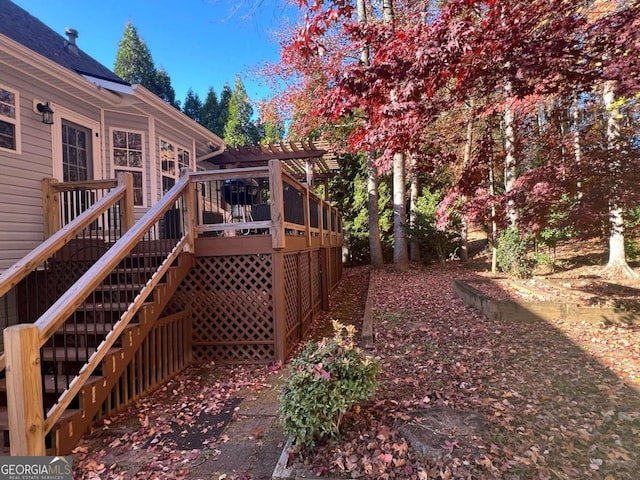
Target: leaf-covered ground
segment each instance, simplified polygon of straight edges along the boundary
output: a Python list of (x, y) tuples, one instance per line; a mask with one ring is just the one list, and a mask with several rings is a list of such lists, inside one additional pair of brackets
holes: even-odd
[[(640, 331), (632, 328), (609, 327), (578, 322), (553, 322), (491, 321), (465, 305), (456, 297), (452, 287), (453, 279), (474, 276), (469, 271), (455, 266), (446, 270), (436, 267), (413, 269), (407, 273), (384, 271), (375, 273), (375, 345), (371, 352), (383, 361), (382, 384), (373, 403), (348, 416), (345, 422), (344, 437), (339, 443), (323, 445), (307, 455), (306, 462), (318, 474), (334, 473), (348, 477), (441, 479), (638, 479), (640, 469), (640, 379), (637, 375), (640, 362)], [(478, 436), (463, 436), (452, 429), (441, 447), (445, 454), (441, 459), (418, 458), (398, 431), (414, 412), (442, 408), (478, 414), (484, 420), (484, 427)]]
[[(640, 468), (640, 332), (636, 329), (575, 322), (521, 322), (515, 319), (506, 322), (490, 321), (465, 305), (453, 294), (453, 279), (474, 277), (474, 272), (453, 265), (445, 271), (438, 267), (416, 268), (405, 274), (387, 270), (375, 272), (375, 343), (370, 352), (380, 358), (384, 366), (380, 388), (373, 402), (349, 413), (344, 420), (344, 435), (338, 443), (323, 444), (296, 461), (306, 463), (312, 474), (362, 478), (445, 479), (639, 479)], [(95, 479), (184, 479), (211, 478), (202, 475), (202, 469), (228, 440), (223, 432), (195, 448), (183, 450), (177, 441), (183, 429), (212, 428), (212, 424), (199, 421), (224, 410), (231, 398), (256, 396), (273, 388), (272, 375), (279, 367), (251, 367), (223, 368), (207, 365), (191, 368), (118, 417), (110, 419), (87, 437), (74, 456), (74, 478)], [(482, 420), (479, 432), (471, 436), (452, 426), (445, 431), (446, 439), (437, 447), (445, 454), (436, 460), (420, 458), (399, 430), (417, 414), (434, 413), (436, 417), (445, 411), (476, 415)], [(330, 319), (360, 326), (368, 274), (367, 268), (348, 269), (331, 300), (331, 311), (323, 313), (311, 331), (314, 337), (331, 334)], [(268, 441), (256, 433), (247, 442)], [(252, 478), (229, 473), (226, 479)]]

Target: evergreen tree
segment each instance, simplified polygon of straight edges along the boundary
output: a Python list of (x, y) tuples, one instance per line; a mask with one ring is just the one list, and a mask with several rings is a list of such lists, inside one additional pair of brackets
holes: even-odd
[(179, 103), (175, 98), (175, 93), (168, 73), (162, 68), (156, 70), (150, 51), (137, 32), (136, 28), (131, 22), (127, 22), (122, 37), (119, 42), (114, 67), (114, 72), (128, 83), (141, 85), (174, 107), (179, 108)]
[(258, 134), (256, 126), (252, 123), (253, 108), (250, 103), (244, 86), (239, 76), (237, 76), (229, 103), (228, 116), (224, 131), (224, 138), (225, 142), (232, 146), (240, 146), (252, 143), (256, 143), (258, 139)]
[(192, 119), (198, 123), (203, 124), (202, 119), (202, 109), (203, 105), (198, 95), (189, 87), (183, 106), (183, 112)]
[(201, 113), (201, 124), (211, 131), (215, 133), (215, 129), (218, 115), (219, 115), (219, 108), (217, 96), (213, 88), (210, 86), (205, 100), (202, 106)]
[(180, 102), (175, 97), (175, 92), (171, 84), (171, 80), (168, 74), (164, 68), (160, 67), (156, 72), (156, 78), (154, 88), (150, 89), (150, 90), (168, 103), (176, 108), (180, 109)]
[(222, 90), (220, 99), (218, 106), (214, 127), (212, 130), (215, 134), (222, 138), (224, 134), (226, 124), (229, 117), (229, 103), (232, 95), (232, 91), (228, 83), (225, 83)]
[(140, 38), (134, 25), (129, 20), (125, 27), (122, 38), (119, 42), (118, 49), (114, 66), (114, 72), (123, 79), (132, 84), (139, 84), (148, 89), (153, 91), (156, 81), (156, 70), (149, 50), (144, 41)]

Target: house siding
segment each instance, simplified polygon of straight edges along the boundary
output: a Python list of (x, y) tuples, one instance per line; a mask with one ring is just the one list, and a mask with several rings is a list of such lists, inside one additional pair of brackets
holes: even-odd
[[(48, 85), (22, 73), (5, 64), (0, 64), (0, 83), (18, 92), (20, 106), (21, 154), (8, 152), (4, 150), (0, 151), (0, 273), (17, 261), (43, 241), (42, 189), (41, 185), (42, 179), (54, 176), (52, 153), (53, 126), (42, 124), (40, 114), (33, 111), (33, 100), (48, 101), (56, 105), (63, 105), (68, 109), (98, 122), (100, 118), (100, 110), (56, 89), (52, 89)], [(100, 138), (94, 138), (94, 149), (101, 153)], [(60, 122), (60, 112), (55, 112), (55, 121)], [(102, 171), (94, 173), (98, 178), (102, 178)]]
[(43, 239), (43, 229), (41, 179), (52, 175), (51, 146), (51, 127), (42, 123), (39, 115), (33, 111), (33, 98), (43, 98), (38, 93), (44, 91), (44, 86), (35, 84), (31, 79), (3, 64), (0, 68), (0, 83), (17, 91), (20, 105), (19, 120), (21, 128), (21, 153), (17, 154), (1, 150), (0, 156), (0, 273), (39, 244)]

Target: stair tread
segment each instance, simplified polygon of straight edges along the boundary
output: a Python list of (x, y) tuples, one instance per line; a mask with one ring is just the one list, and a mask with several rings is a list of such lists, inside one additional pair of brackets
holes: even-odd
[(124, 286), (127, 291), (134, 290), (140, 291), (146, 284), (146, 283), (116, 283), (112, 284), (102, 284), (95, 290), (99, 292), (110, 291), (120, 291)]
[[(60, 392), (64, 391), (67, 387), (66, 380), (65, 376), (55, 376), (48, 374), (45, 378), (44, 384), (45, 392), (51, 393), (56, 392)], [(105, 377), (99, 376), (90, 376), (85, 383), (86, 386), (100, 381)], [(6, 391), (6, 379), (0, 379), (0, 391)], [(56, 387), (56, 382), (57, 384), (57, 390)]]
[[(66, 324), (58, 330), (58, 333), (65, 333), (68, 335), (72, 335), (76, 334), (80, 335), (89, 334), (91, 335), (96, 334), (105, 334), (113, 329), (113, 324), (109, 323), (79, 323), (75, 324)], [(131, 322), (124, 328), (127, 329), (139, 326), (139, 323), (135, 322)]]
[[(56, 348), (44, 346), (41, 351), (42, 353), (42, 361), (53, 361), (55, 359), (59, 361), (79, 361), (86, 362), (96, 350), (96, 347), (74, 349), (76, 348), (54, 347)], [(113, 347), (108, 350), (107, 355), (116, 353), (123, 349), (120, 347)]]
[[(8, 430), (8, 414), (6, 406), (0, 406), (0, 430)], [(71, 419), (76, 415), (80, 413), (80, 410), (76, 409), (66, 409), (56, 423), (59, 424)]]
[[(92, 310), (119, 311), (123, 311), (128, 309), (132, 302), (120, 302), (117, 301), (113, 302), (104, 302), (84, 303), (85, 310)], [(153, 302), (143, 302), (141, 306), (142, 306), (154, 303)]]

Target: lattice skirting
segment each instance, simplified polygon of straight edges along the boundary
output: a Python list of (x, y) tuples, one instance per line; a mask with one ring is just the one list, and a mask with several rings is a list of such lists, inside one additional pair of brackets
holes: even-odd
[[(288, 354), (306, 335), (314, 317), (321, 309), (323, 295), (322, 288), (322, 272), (326, 270), (328, 288), (333, 289), (342, 276), (341, 248), (331, 248), (322, 253), (318, 250), (296, 252), (284, 254), (262, 254), (212, 257), (196, 257), (195, 266), (179, 288), (165, 311), (165, 315), (190, 307), (193, 312), (193, 353), (195, 361), (215, 361), (229, 363), (245, 363), (270, 362), (276, 360), (276, 345), (278, 340), (284, 344), (284, 355)], [(274, 313), (277, 309), (275, 303), (278, 297), (274, 283), (274, 262), (282, 262), (283, 277), (280, 293), (284, 298), (283, 319), (276, 319)], [(281, 320), (284, 338), (276, 339), (276, 322)]]
[(267, 362), (275, 360), (275, 334), (273, 308), (273, 255), (257, 254), (249, 255), (210, 257), (197, 257), (193, 269), (177, 291), (167, 312), (189, 306), (193, 311), (193, 336), (192, 340), (194, 361), (215, 361), (236, 363), (243, 362)]

